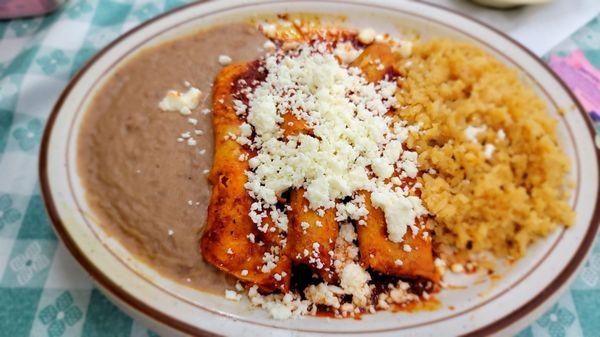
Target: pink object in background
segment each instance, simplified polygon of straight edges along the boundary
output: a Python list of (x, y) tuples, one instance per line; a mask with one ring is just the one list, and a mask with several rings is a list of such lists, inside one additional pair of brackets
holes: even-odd
[(56, 9), (66, 2), (66, 0), (0, 0), (0, 19), (11, 19), (15, 18), (36, 16), (46, 14)]
[(589, 62), (581, 50), (577, 49), (566, 56), (562, 57), (555, 55), (551, 56), (549, 62), (550, 67), (564, 80), (571, 89), (588, 112), (594, 111), (596, 113), (600, 112), (600, 71), (594, 68)]

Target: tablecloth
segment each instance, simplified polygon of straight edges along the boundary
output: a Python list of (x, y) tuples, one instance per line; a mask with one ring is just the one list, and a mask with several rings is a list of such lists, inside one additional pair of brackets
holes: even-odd
[[(39, 145), (45, 122), (54, 102), (71, 77), (92, 54), (125, 31), (160, 13), (187, 2), (183, 0), (71, 0), (60, 10), (45, 17), (0, 22), (0, 336), (15, 337), (21, 336), (154, 337), (158, 335), (124, 313), (105, 298), (53, 233), (40, 194), (37, 171)], [(596, 244), (593, 252), (573, 284), (554, 306), (517, 336), (521, 337), (538, 336), (600, 336), (600, 244)], [(572, 88), (596, 122), (596, 129), (600, 132), (600, 14), (545, 56), (545, 60)]]

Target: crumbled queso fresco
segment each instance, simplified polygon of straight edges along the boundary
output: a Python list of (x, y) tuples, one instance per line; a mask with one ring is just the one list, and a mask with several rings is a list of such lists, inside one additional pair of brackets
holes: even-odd
[[(416, 178), (418, 173), (417, 152), (405, 150), (403, 145), (411, 133), (419, 132), (419, 125), (409, 125), (387, 113), (397, 104), (394, 96), (397, 86), (395, 79), (385, 79), (376, 83), (369, 83), (361, 75), (361, 69), (347, 65), (361, 53), (349, 43), (338, 43), (335, 49), (326, 42), (298, 44), (291, 49), (275, 51), (272, 43), (265, 44), (265, 49), (273, 51), (262, 59), (260, 71), (266, 73), (266, 78), (253, 89), (242, 90), (248, 100), (233, 100), (236, 113), (247, 121), (240, 126), (238, 134), (231, 133), (226, 137), (254, 150), (255, 156), (238, 158), (249, 163), (245, 188), (254, 201), (248, 214), (261, 232), (273, 231), (265, 220), (268, 216), (281, 231), (286, 232), (288, 223), (286, 211), (276, 208), (278, 198), (284, 191), (295, 188), (303, 188), (310, 208), (322, 216), (325, 209), (336, 209), (336, 219), (341, 225), (334, 251), (330, 251), (339, 280), (339, 286), (325, 283), (308, 286), (304, 291), (304, 299), (296, 293), (261, 295), (255, 286), (249, 289), (249, 302), (268, 310), (274, 318), (283, 319), (317, 312), (317, 305), (329, 306), (344, 315), (389, 308), (391, 304), (415, 300), (417, 296), (408, 292), (409, 285), (401, 281), (388, 285), (388, 291), (378, 296), (378, 303), (371, 303), (371, 295), (374, 286), (370, 285), (371, 276), (360, 264), (355, 230), (349, 221), (353, 220), (363, 226), (368, 215), (362, 190), (370, 192), (372, 204), (384, 211), (389, 241), (401, 243), (406, 232), (416, 235), (419, 231), (417, 219), (428, 213), (418, 196), (405, 186), (403, 180)], [(163, 110), (177, 110), (184, 114), (194, 105), (182, 100), (193, 93), (169, 94), (161, 103)], [(311, 133), (284, 136), (283, 121), (286, 112), (305, 123)], [(262, 272), (268, 272), (275, 267), (281, 252), (277, 249), (263, 256)], [(373, 30), (364, 30), (357, 37), (364, 43), (372, 43), (377, 37)], [(232, 290), (226, 290), (226, 298), (236, 301), (240, 300), (239, 294)], [(218, 61), (223, 65), (229, 64), (231, 59), (222, 55)], [(351, 303), (343, 303), (342, 297), (352, 295)], [(410, 54), (405, 45), (400, 53)], [(407, 252), (412, 248), (408, 245), (404, 245)]]
[(166, 96), (163, 98), (159, 104), (159, 108), (164, 111), (173, 111), (178, 112), (183, 115), (190, 115), (192, 110), (196, 108), (198, 105), (202, 94), (200, 90), (191, 86), (185, 93), (183, 93), (173, 90), (168, 91)]
[[(408, 191), (400, 187), (401, 180), (392, 177), (415, 178), (418, 172), (416, 152), (404, 151), (402, 145), (411, 132), (418, 132), (418, 126), (409, 126), (402, 121), (395, 121), (387, 113), (394, 104), (395, 82), (384, 80), (375, 84), (366, 82), (358, 68), (349, 68), (340, 64), (324, 44), (300, 45), (295, 53), (278, 53), (267, 56), (265, 60), (266, 79), (252, 92), (248, 92), (248, 105), (238, 101), (234, 102), (238, 114), (246, 116), (247, 123), (241, 125), (239, 135), (232, 135), (240, 144), (249, 146), (258, 153), (249, 160), (248, 182), (245, 186), (254, 200), (252, 219), (262, 229), (262, 219), (276, 212), (277, 196), (290, 188), (306, 188), (305, 196), (313, 209), (338, 208), (338, 222), (350, 218), (356, 220), (367, 215), (365, 207), (355, 202), (359, 191), (371, 191), (374, 205), (385, 211), (390, 241), (399, 242), (410, 227), (416, 235), (415, 219), (427, 213), (418, 197), (408, 195)], [(297, 118), (305, 121), (313, 133), (283, 137), (283, 130), (280, 125), (286, 112), (290, 112)], [(353, 198), (349, 205), (340, 205), (339, 199)], [(281, 225), (288, 221), (277, 221)]]
[[(245, 186), (254, 201), (249, 215), (263, 233), (270, 229), (262, 221), (269, 216), (280, 229), (287, 230), (288, 221), (285, 213), (275, 208), (280, 194), (291, 188), (304, 188), (309, 207), (319, 212), (325, 209), (336, 208), (336, 221), (361, 220), (369, 216), (359, 191), (369, 191), (374, 206), (384, 210), (389, 240), (401, 243), (409, 228), (414, 236), (419, 230), (416, 219), (428, 213), (419, 199), (402, 186), (402, 178), (417, 178), (417, 152), (403, 150), (403, 144), (411, 132), (418, 132), (419, 127), (393, 118), (386, 113), (395, 105), (396, 83), (390, 79), (370, 84), (362, 77), (359, 69), (340, 64), (324, 43), (299, 45), (293, 52), (277, 52), (266, 57), (264, 61), (265, 80), (252, 91), (247, 92), (248, 103), (234, 101), (236, 113), (246, 119), (238, 134), (228, 136), (256, 151), (256, 155), (249, 159), (250, 170), (246, 172), (248, 180)], [(371, 288), (368, 283), (370, 276), (358, 263), (358, 251), (352, 239), (344, 245), (354, 247), (336, 253), (336, 268), (340, 281), (339, 286), (322, 283), (305, 289), (305, 296), (310, 303), (331, 306), (343, 312), (352, 312), (360, 308), (375, 310), (375, 304), (369, 303)], [(310, 308), (296, 297), (269, 295), (273, 301), (267, 302), (261, 297), (260, 304), (278, 318), (291, 317)], [(285, 112), (305, 122), (312, 133), (284, 137), (282, 125)], [(407, 299), (406, 285), (403, 285), (391, 302)], [(340, 304), (340, 297), (352, 294), (352, 303)], [(272, 256), (268, 255), (264, 267), (269, 267)], [(349, 236), (347, 225), (340, 235)], [(390, 305), (384, 299), (380, 307)], [(283, 309), (287, 302), (292, 309)], [(251, 297), (252, 302), (257, 302), (256, 295)], [(344, 55), (353, 54), (346, 49)]]

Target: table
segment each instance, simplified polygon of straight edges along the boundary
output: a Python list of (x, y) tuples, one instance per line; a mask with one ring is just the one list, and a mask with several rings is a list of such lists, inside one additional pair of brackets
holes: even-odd
[[(56, 237), (46, 216), (37, 178), (38, 148), (45, 121), (55, 100), (70, 78), (92, 54), (119, 35), (143, 21), (182, 4), (188, 0), (72, 0), (57, 12), (44, 17), (0, 22), (0, 336), (69, 336), (154, 337), (159, 336), (121, 311), (105, 298)], [(545, 58), (556, 72), (570, 85), (597, 122), (596, 129), (600, 132), (600, 0), (558, 0), (550, 5), (503, 11), (495, 11), (479, 8), (464, 1), (432, 0), (437, 3), (471, 14), (505, 31)], [(575, 282), (553, 307), (520, 333), (519, 337), (540, 336), (594, 336), (600, 334), (600, 257), (600, 244), (597, 244)]]

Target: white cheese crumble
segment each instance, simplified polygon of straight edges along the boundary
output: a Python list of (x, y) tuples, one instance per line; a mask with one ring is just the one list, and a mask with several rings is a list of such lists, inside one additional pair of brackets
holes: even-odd
[(274, 51), (276, 49), (276, 45), (270, 40), (268, 40), (263, 44), (263, 48), (267, 51)]
[(482, 132), (486, 131), (487, 127), (485, 125), (478, 127), (473, 126), (469, 125), (464, 131), (466, 139), (472, 142), (478, 142), (477, 138), (478, 134), (482, 133)]
[(495, 150), (495, 146), (491, 144), (485, 144), (484, 147), (484, 157), (487, 159), (491, 159), (493, 154)]
[(338, 235), (346, 241), (346, 242), (351, 243), (355, 240), (357, 239), (357, 235), (352, 225), (350, 224), (342, 224), (340, 227)]
[(321, 283), (317, 285), (311, 285), (305, 288), (304, 292), (305, 296), (308, 300), (314, 304), (318, 304), (336, 308), (340, 308), (340, 300), (337, 295), (344, 294), (343, 290), (336, 286), (328, 285), (324, 283)]
[(397, 285), (390, 287), (389, 297), (386, 299), (388, 303), (404, 303), (418, 300), (418, 296), (414, 294), (408, 292), (410, 285), (407, 283), (402, 281), (398, 281)]
[(366, 207), (365, 201), (365, 197), (362, 195), (356, 195), (355, 197), (346, 203), (338, 203), (336, 206), (336, 221), (340, 222), (348, 219), (357, 220), (364, 218), (368, 215), (369, 211)]
[(242, 297), (240, 293), (239, 295), (236, 291), (232, 290), (225, 290), (225, 298), (229, 300), (236, 301), (240, 301)]
[(260, 25), (260, 27), (263, 33), (269, 37), (273, 36), (276, 32), (277, 30), (277, 26), (274, 24), (268, 23), (264, 23)]
[(463, 265), (458, 263), (455, 263), (451, 265), (451, 269), (453, 273), (460, 273), (464, 272), (464, 267)]
[(308, 309), (310, 302), (306, 300), (302, 300), (300, 296), (292, 293), (280, 294), (272, 294), (264, 296), (258, 292), (258, 286), (255, 285), (249, 289), (248, 294), (251, 304), (255, 306), (260, 307), (268, 311), (273, 318), (282, 320), (300, 316), (308, 313)]
[(348, 64), (355, 60), (360, 54), (363, 51), (355, 48), (352, 43), (348, 42), (342, 42), (337, 44), (335, 49), (333, 50), (333, 54), (339, 58), (343, 64)]
[(358, 306), (364, 306), (367, 302), (371, 292), (368, 282), (371, 278), (368, 272), (364, 270), (361, 266), (356, 263), (352, 262), (345, 265), (340, 274), (340, 285), (342, 289), (353, 296), (353, 303)]
[(500, 140), (505, 140), (506, 138), (506, 134), (504, 130), (503, 129), (499, 129), (497, 132), (497, 138)]
[(244, 289), (240, 282), (238, 282), (240, 281), (236, 282), (235, 287), (237, 291), (242, 291)]
[(201, 94), (202, 94), (200, 90), (194, 87), (190, 87), (185, 93), (183, 93), (173, 90), (169, 90), (166, 95), (159, 103), (159, 108), (164, 111), (174, 111), (178, 112), (183, 115), (187, 115), (191, 114), (191, 110), (195, 109), (198, 105), (200, 101)]
[(427, 214), (426, 209), (422, 206), (421, 201), (418, 197), (412, 196), (403, 196), (396, 188), (395, 192), (391, 190), (385, 191), (386, 190), (373, 192), (371, 196), (373, 205), (383, 210), (385, 215), (389, 240), (393, 242), (401, 242), (409, 227), (411, 228), (413, 236), (417, 234), (418, 228), (415, 223), (415, 219), (420, 216)]
[(400, 54), (405, 58), (407, 58), (411, 56), (412, 55), (413, 43), (410, 41), (402, 41), (400, 45), (399, 50)]
[(261, 272), (266, 273), (267, 273), (274, 269), (279, 261), (279, 256), (275, 253), (277, 252), (265, 252), (262, 259), (264, 263), (264, 264), (261, 268)]
[[(256, 151), (256, 155), (248, 160), (250, 170), (246, 172), (248, 179), (245, 187), (258, 204), (251, 217), (260, 229), (262, 220), (277, 202), (281, 193), (291, 188), (303, 188), (311, 209), (325, 209), (336, 207), (338, 222), (346, 218), (357, 219), (367, 216), (366, 208), (356, 201), (336, 206), (336, 200), (352, 197), (362, 190), (371, 192), (374, 205), (385, 212), (390, 240), (400, 242), (408, 227), (415, 229), (416, 218), (427, 213), (419, 198), (408, 195), (408, 190), (399, 188), (386, 180), (395, 175), (415, 178), (418, 172), (416, 152), (403, 151), (402, 144), (411, 132), (418, 132), (418, 126), (409, 126), (404, 122), (394, 122), (387, 113), (396, 102), (394, 96), (397, 87), (394, 81), (385, 79), (377, 83), (369, 83), (361, 76), (359, 68), (349, 68), (338, 62), (334, 55), (326, 52), (324, 45), (311, 46), (304, 44), (287, 54), (282, 51), (266, 57), (263, 64), (268, 76), (248, 95), (248, 104), (234, 103), (239, 114), (247, 114), (245, 123), (240, 127), (240, 135), (229, 136)], [(302, 134), (283, 137), (282, 123), (284, 113), (292, 113), (295, 118), (303, 120), (311, 130), (311, 134)]]
[(230, 56), (226, 55), (219, 55), (218, 60), (219, 64), (223, 66), (227, 66), (227, 65), (231, 64), (232, 60), (232, 59)]
[(375, 40), (376, 34), (375, 30), (371, 28), (360, 29), (358, 36), (358, 39), (361, 43), (366, 44), (370, 44)]

